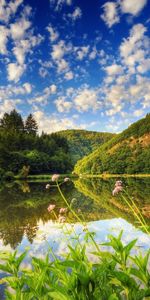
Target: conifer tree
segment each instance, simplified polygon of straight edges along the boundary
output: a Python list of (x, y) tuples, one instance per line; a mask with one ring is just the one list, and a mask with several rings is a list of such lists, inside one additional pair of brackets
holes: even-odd
[(26, 133), (34, 135), (36, 135), (38, 128), (38, 127), (37, 123), (32, 114), (29, 114), (29, 115), (26, 120), (25, 123), (25, 129)]
[(24, 124), (21, 116), (15, 109), (13, 110), (9, 113), (4, 113), (4, 115), (2, 119), (0, 120), (0, 124), (1, 128), (6, 130), (11, 131), (20, 132), (24, 130)]

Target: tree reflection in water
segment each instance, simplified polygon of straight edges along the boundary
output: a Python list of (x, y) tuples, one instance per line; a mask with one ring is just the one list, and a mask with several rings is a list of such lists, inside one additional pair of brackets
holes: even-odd
[[(24, 235), (30, 243), (32, 243), (36, 235), (38, 228), (38, 224), (41, 220), (45, 225), (49, 220), (54, 219), (54, 215), (48, 213), (47, 208), (50, 203), (56, 204), (56, 214), (62, 206), (64, 208), (64, 204), (56, 188), (52, 187), (48, 190), (44, 189), (47, 182), (39, 183), (30, 183), (21, 181), (19, 182), (2, 185), (0, 189), (0, 239), (2, 239), (4, 245), (10, 245), (14, 250), (21, 242)], [(80, 179), (73, 182), (67, 182), (62, 187), (63, 192), (70, 203), (74, 199), (75, 209), (80, 209), (86, 222), (90, 221), (110, 219), (120, 217), (137, 226), (138, 226), (137, 221), (135, 217), (123, 201), (120, 194), (113, 198), (112, 194), (112, 190), (116, 179), (114, 178), (107, 180), (103, 180), (98, 178), (96, 179)], [(129, 178), (131, 179), (122, 179), (127, 192), (134, 200), (145, 218), (147, 223), (150, 224), (150, 178), (140, 179)], [(67, 216), (67, 222), (76, 222), (70, 212)]]

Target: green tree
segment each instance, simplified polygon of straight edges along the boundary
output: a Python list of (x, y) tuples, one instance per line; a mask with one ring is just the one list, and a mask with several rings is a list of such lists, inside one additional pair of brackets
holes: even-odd
[(37, 123), (32, 114), (29, 114), (29, 115), (26, 120), (25, 123), (25, 129), (26, 133), (34, 135), (36, 135), (38, 128), (38, 127)]
[(15, 109), (11, 111), (9, 115), (9, 113), (4, 113), (4, 115), (2, 119), (0, 121), (0, 125), (1, 129), (4, 129), (8, 131), (17, 132), (23, 132), (24, 130), (24, 124), (21, 116)]

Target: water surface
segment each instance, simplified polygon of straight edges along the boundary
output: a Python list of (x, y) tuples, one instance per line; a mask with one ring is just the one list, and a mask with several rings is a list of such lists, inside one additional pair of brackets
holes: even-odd
[[(20, 252), (24, 251), (28, 246), (29, 251), (26, 259), (24, 263), (28, 265), (30, 257), (34, 255), (44, 257), (50, 244), (57, 256), (67, 251), (67, 244), (75, 242), (70, 238), (74, 236), (73, 230), (80, 235), (81, 241), (84, 236), (84, 225), (79, 223), (71, 213), (66, 213), (66, 225), (58, 224), (59, 209), (66, 206), (57, 189), (54, 185), (48, 190), (44, 189), (48, 182), (27, 182), (19, 181), (17, 182), (2, 184), (0, 188), (0, 249), (13, 251), (15, 248)], [(112, 233), (117, 236), (121, 230), (124, 229), (123, 238), (124, 244), (135, 238), (138, 238), (138, 242), (134, 251), (144, 251), (149, 248), (150, 242), (150, 237), (144, 231), (137, 219), (135, 215), (123, 199), (128, 200), (131, 205), (133, 202), (140, 211), (148, 226), (150, 225), (150, 178), (130, 178), (126, 179), (122, 178), (124, 188), (124, 192), (114, 197), (112, 193), (116, 179), (112, 178), (106, 180), (100, 179), (88, 179), (83, 178), (65, 183), (61, 187), (63, 193), (79, 217), (87, 223), (88, 228), (96, 233), (95, 240), (99, 243), (107, 240), (108, 234)], [(49, 204), (56, 204), (55, 215), (48, 212), (47, 208)], [(0, 291), (1, 298), (4, 291)]]

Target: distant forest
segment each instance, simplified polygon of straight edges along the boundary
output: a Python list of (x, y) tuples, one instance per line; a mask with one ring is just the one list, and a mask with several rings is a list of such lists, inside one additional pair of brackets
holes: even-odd
[(15, 110), (14, 110), (9, 113), (4, 114), (0, 121), (0, 177), (4, 176), (8, 177), (14, 174), (22, 174), (22, 169), (25, 165), (30, 174), (34, 174), (51, 173), (56, 172), (63, 173), (70, 172), (73, 168), (69, 154), (68, 149), (68, 145), (67, 141), (64, 137), (54, 133), (49, 135), (44, 133), (42, 133), (39, 137), (38, 132), (38, 124), (31, 113), (24, 122), (21, 115)]

